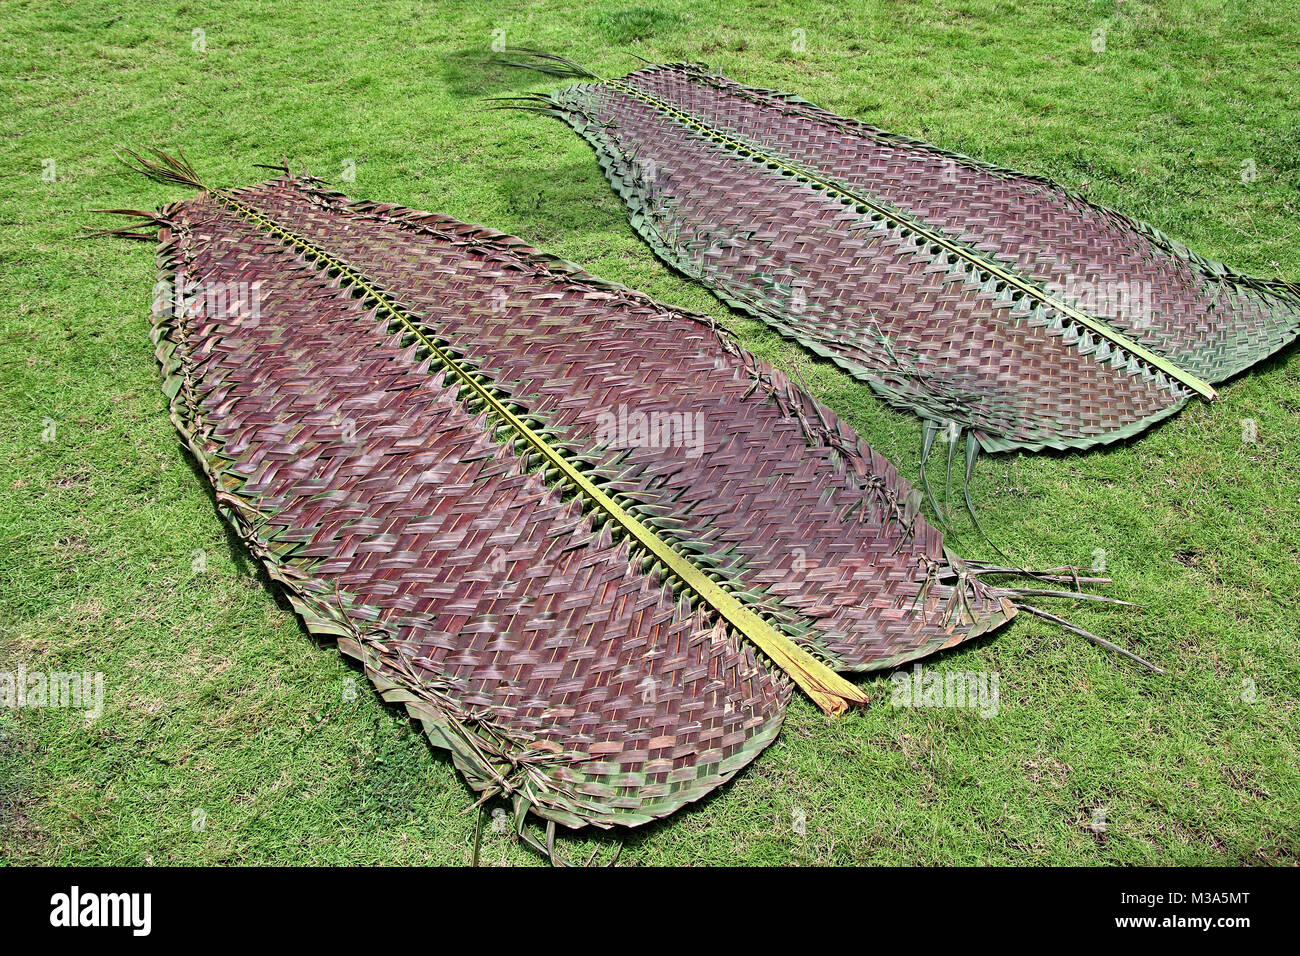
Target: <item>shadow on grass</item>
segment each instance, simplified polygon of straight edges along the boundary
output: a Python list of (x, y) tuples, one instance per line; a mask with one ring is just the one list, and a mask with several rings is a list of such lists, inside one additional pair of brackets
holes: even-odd
[(536, 87), (540, 81), (556, 79), (535, 71), (510, 65), (508, 56), (492, 52), (481, 47), (468, 47), (441, 58), (441, 70), (445, 88), (452, 96), (460, 99), (487, 98), (504, 94), (513, 94)]

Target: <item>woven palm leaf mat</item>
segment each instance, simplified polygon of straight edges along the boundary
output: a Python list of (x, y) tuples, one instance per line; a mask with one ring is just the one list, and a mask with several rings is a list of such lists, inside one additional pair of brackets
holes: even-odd
[(927, 448), (935, 429), (967, 430), (983, 450), (1079, 449), (1133, 435), (1200, 394), (1286, 345), (1300, 332), (1300, 290), (1293, 283), (1247, 277), (1197, 255), (1151, 227), (1100, 207), (1050, 182), (989, 165), (834, 115), (788, 94), (746, 87), (695, 64), (651, 66), (616, 80), (603, 80), (563, 58), (523, 50), (535, 69), (592, 79), (548, 96), (513, 98), (519, 107), (560, 116), (594, 146), (607, 177), (630, 209), (632, 224), (662, 258), (722, 297), (870, 383), (887, 401), (927, 419)]
[[(284, 177), (240, 190), (206, 189), (185, 161), (161, 155), (139, 164), (156, 179), (202, 189), (198, 197), (138, 215), (157, 228), (160, 281), (152, 331), (174, 422), (213, 485), (219, 509), (290, 597), (312, 632), (337, 638), (340, 650), (358, 660), (386, 699), (404, 704), (483, 798), (510, 797), (521, 836), (529, 810), (553, 824), (635, 825), (671, 812), (725, 782), (775, 738), (794, 682), (830, 713), (867, 698), (834, 672), (888, 668), (987, 632), (1013, 617), (1030, 596), (1091, 598), (1070, 590), (993, 587), (986, 577), (1003, 569), (958, 560), (918, 512), (919, 495), (825, 407), (742, 349), (705, 316), (677, 310), (537, 252), (518, 239), (435, 214), (348, 199), (309, 177)], [(153, 239), (137, 226), (113, 232)]]

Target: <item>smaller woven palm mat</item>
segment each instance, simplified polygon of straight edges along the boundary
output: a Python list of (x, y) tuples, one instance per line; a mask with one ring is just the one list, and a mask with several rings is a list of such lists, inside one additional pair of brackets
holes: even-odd
[[(870, 383), (886, 400), (941, 426), (971, 431), (985, 450), (1083, 448), (1133, 435), (1224, 380), (1286, 345), (1300, 333), (1300, 297), (1294, 284), (1245, 276), (1195, 254), (1150, 226), (1102, 208), (1049, 182), (972, 160), (829, 113), (790, 95), (746, 87), (698, 66), (674, 64), (645, 68), (620, 79), (581, 83), (548, 96), (522, 98), (521, 107), (560, 116), (595, 147), (605, 173), (630, 210), (633, 225), (662, 258), (736, 305)], [(550, 72), (589, 77), (577, 65), (541, 55), (532, 64)]]
[[(827, 409), (740, 348), (702, 316), (681, 312), (544, 255), (516, 239), (437, 215), (343, 198), (309, 179), (285, 178), (244, 189), (207, 191), (158, 213), (160, 272), (171, 294), (155, 314), (153, 334), (175, 423), (211, 480), (222, 512), (291, 597), (312, 632), (336, 636), (387, 699), (404, 704), (478, 791), (564, 824), (634, 825), (668, 813), (726, 781), (774, 739), (792, 690), (789, 678), (701, 589), (683, 587), (681, 559), (810, 660), (846, 672), (889, 667), (960, 642), (1006, 622), (1016, 607), (945, 550), (939, 534), (917, 512), (917, 494)], [(626, 530), (634, 521), (673, 552), (659, 558)]]

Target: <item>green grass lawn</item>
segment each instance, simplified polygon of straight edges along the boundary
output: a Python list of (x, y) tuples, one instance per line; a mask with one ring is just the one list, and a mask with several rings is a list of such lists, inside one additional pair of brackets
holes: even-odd
[[(704, 61), (749, 84), (790, 90), (836, 111), (996, 163), (1050, 176), (1244, 271), (1300, 278), (1295, 52), (1300, 0), (1251, 5), (1214, 0), (1058, 0), (1033, 5), (1005, 0), (755, 0), (747, 6), (667, 0), (415, 4), (345, 0), (275, 11), (260, 2), (6, 2), (0, 19), (0, 670), (103, 672), (105, 711), (93, 724), (70, 710), (0, 709), (0, 859), (9, 863), (466, 863), (472, 840), (471, 794), (449, 761), (329, 646), (313, 640), (219, 519), (205, 484), (169, 424), (147, 333), (155, 266), (151, 244), (76, 238), (98, 207), (147, 207), (186, 195), (123, 171), (112, 145), (183, 147), (210, 182), (234, 186), (267, 177), (252, 165), (288, 157), (356, 197), (393, 201), (491, 225), (674, 304), (718, 314), (761, 358), (801, 373), (815, 391), (915, 482), (920, 422), (887, 409), (870, 391), (669, 272), (632, 233), (588, 146), (558, 121), (522, 113), (476, 111), (488, 95), (555, 88), (547, 77), (487, 64), (493, 39), (562, 52), (609, 76), (635, 68), (636, 59)], [(1300, 357), (1290, 349), (1131, 443), (1096, 454), (985, 457), (973, 485), (988, 535), (1028, 564), (1090, 563), (1103, 548), (1113, 593), (1145, 608), (1072, 608), (1070, 617), (1168, 668), (1158, 677), (1032, 618), (926, 663), (937, 670), (998, 672), (1001, 712), (892, 708), (887, 674), (867, 681), (873, 705), (836, 722), (796, 698), (779, 741), (734, 782), (693, 807), (626, 837), (622, 863), (1294, 864), (1300, 860), (1300, 654)], [(560, 841), (565, 856), (610, 855), (623, 836), (581, 833)], [(488, 830), (484, 863), (537, 864), (536, 855)], [(1257, 441), (1243, 442), (1243, 419), (1256, 422)], [(967, 533), (963, 553), (985, 551)]]

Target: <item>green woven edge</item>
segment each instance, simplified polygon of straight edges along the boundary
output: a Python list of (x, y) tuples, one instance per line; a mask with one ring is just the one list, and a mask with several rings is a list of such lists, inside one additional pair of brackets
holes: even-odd
[[(162, 371), (162, 385), (172, 423), (214, 488), (219, 513), (284, 591), (312, 635), (335, 640), (340, 653), (358, 661), (385, 701), (403, 704), (410, 716), (419, 721), (432, 745), (450, 752), (453, 762), (482, 801), (498, 795), (519, 800), (540, 817), (575, 829), (590, 824), (603, 828), (640, 825), (662, 817), (701, 798), (728, 780), (773, 742), (780, 730), (785, 710), (775, 715), (731, 757), (716, 764), (713, 771), (663, 784), (647, 785), (644, 774), (622, 774), (617, 788), (601, 782), (580, 767), (598, 765), (586, 755), (555, 755), (545, 748), (530, 748), (531, 740), (480, 721), (471, 726), (446, 697), (423, 682), (382, 667), (389, 633), (379, 628), (360, 628), (354, 616), (378, 617), (380, 610), (355, 603), (344, 593), (288, 564), (273, 540), (264, 540), (257, 532), (260, 513), (238, 493), (245, 480), (221, 466), (222, 452), (195, 411), (195, 403), (188, 393), (181, 342), (184, 333), (177, 320), (175, 302), (152, 312), (150, 336)], [(179, 234), (188, 231), (175, 220), (181, 204), (163, 206), (158, 215), (173, 234), (158, 247), (157, 278), (174, 290), (181, 262)], [(649, 799), (639, 798), (640, 810), (610, 806), (628, 786), (656, 791)]]

